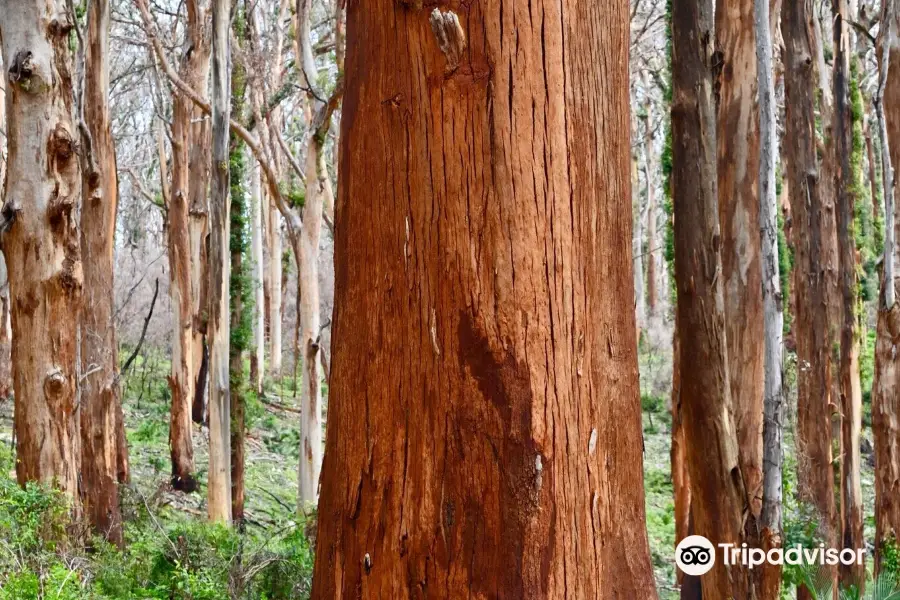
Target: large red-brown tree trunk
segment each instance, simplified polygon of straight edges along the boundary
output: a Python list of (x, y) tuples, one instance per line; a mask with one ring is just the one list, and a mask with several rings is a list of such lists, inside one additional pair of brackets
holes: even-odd
[(7, 262), (11, 289), (13, 338), (12, 356), (15, 398), (15, 433), (17, 441), (17, 481), (53, 482), (72, 497), (78, 513), (77, 484), (80, 454), (76, 408), (77, 372), (77, 333), (83, 282), (77, 213), (81, 202), (81, 171), (78, 156), (78, 133), (73, 117), (73, 95), (69, 33), (72, 27), (64, 1), (58, 0), (0, 1), (0, 36), (9, 85), (7, 92), (7, 117), (8, 169), (4, 192), (2, 249)]
[[(726, 543), (741, 545), (744, 510), (748, 502), (739, 462), (738, 435), (732, 415), (724, 295), (716, 169), (716, 112), (713, 94), (715, 61), (713, 8), (710, 3), (687, 0), (675, 0), (672, 5), (673, 73), (672, 130), (673, 184), (678, 338), (680, 346), (681, 405), (687, 467), (691, 483), (691, 521), (694, 534), (702, 535), (715, 544)], [(717, 561), (713, 569), (700, 578), (704, 598), (751, 598), (752, 583), (746, 568)]]
[(832, 416), (834, 407), (829, 309), (828, 253), (830, 245), (828, 219), (821, 164), (816, 149), (816, 97), (818, 76), (815, 59), (819, 42), (815, 34), (812, 0), (782, 3), (782, 32), (784, 41), (785, 89), (786, 116), (783, 154), (790, 157), (785, 179), (789, 192), (793, 222), (792, 233), (795, 250), (794, 271), (794, 318), (793, 329), (797, 345), (798, 371), (797, 441), (799, 497), (815, 509), (819, 523), (819, 534), (828, 547), (837, 542), (832, 459)]
[(347, 5), (346, 92), (342, 117), (339, 197), (336, 218), (336, 312), (327, 440), (322, 478), (313, 598), (656, 598), (644, 522), (639, 399), (631, 263), (628, 67), (628, 1), (593, 4), (495, 0), (456, 6), (457, 14), (378, 1)]
[[(833, 115), (834, 187), (836, 195), (841, 303), (839, 374), (841, 419), (841, 547), (856, 550), (865, 548), (863, 533), (863, 514), (860, 472), (861, 465), (860, 436), (862, 421), (862, 398), (859, 367), (859, 340), (856, 242), (853, 229), (853, 222), (856, 198), (851, 159), (853, 151), (853, 121), (850, 102), (850, 37), (849, 10), (847, 0), (832, 0), (834, 47), (833, 86), (834, 110)], [(841, 582), (844, 587), (854, 586), (861, 591), (866, 579), (865, 564), (841, 565)]]
[(756, 521), (760, 517), (762, 494), (762, 452), (764, 360), (763, 327), (762, 277), (759, 226), (759, 116), (757, 98), (756, 36), (754, 26), (754, 0), (716, 0), (716, 30), (717, 46), (722, 55), (717, 122), (717, 174), (719, 207), (722, 241), (722, 271), (725, 308), (725, 326), (731, 398), (738, 439), (739, 463), (749, 501), (750, 516)]
[(80, 414), (82, 461), (81, 476), (81, 493), (85, 512), (95, 532), (118, 544), (123, 543), (118, 488), (119, 470), (128, 466), (119, 464), (119, 438), (121, 413), (118, 374), (118, 361), (114, 319), (113, 276), (118, 189), (115, 155), (108, 102), (109, 86), (109, 44), (110, 6), (108, 0), (94, 0), (90, 5), (87, 20), (83, 113), (90, 138), (83, 140), (83, 202), (81, 216), (81, 242), (84, 277), (84, 305), (81, 315), (81, 395)]

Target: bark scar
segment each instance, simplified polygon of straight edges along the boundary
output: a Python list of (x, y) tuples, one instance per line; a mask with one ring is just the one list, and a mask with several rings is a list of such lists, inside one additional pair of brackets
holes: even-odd
[(466, 37), (457, 15), (453, 11), (441, 12), (439, 8), (435, 8), (430, 15), (430, 23), (440, 49), (447, 59), (447, 70), (455, 70), (459, 64), (466, 46)]

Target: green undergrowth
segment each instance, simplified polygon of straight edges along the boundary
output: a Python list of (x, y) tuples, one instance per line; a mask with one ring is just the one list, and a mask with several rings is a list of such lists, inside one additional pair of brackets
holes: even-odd
[(0, 600), (86, 599), (107, 600), (283, 600), (309, 597), (314, 552), (306, 534), (314, 531), (315, 519), (296, 515), (296, 472), (299, 445), (297, 405), (290, 390), (292, 383), (267, 381), (263, 397), (247, 394), (246, 526), (243, 531), (206, 522), (207, 430), (194, 424), (195, 469), (201, 485), (199, 492), (185, 495), (169, 487), (168, 427), (170, 395), (166, 379), (170, 366), (164, 357), (150, 351), (138, 357), (129, 373), (123, 374), (124, 403), (132, 482), (120, 488), (125, 537), (124, 549), (116, 548), (73, 526), (65, 496), (34, 484), (21, 489), (14, 479), (14, 454), (11, 443), (11, 405), (0, 405)]

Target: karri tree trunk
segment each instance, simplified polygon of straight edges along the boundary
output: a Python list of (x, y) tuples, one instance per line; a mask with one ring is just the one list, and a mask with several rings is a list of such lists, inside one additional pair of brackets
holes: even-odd
[(629, 4), (624, 0), (593, 4), (499, 0), (458, 6), (459, 14), (379, 1), (347, 4), (346, 96), (343, 104), (336, 237), (335, 340), (312, 598), (609, 598), (656, 598), (644, 521), (640, 415), (631, 260), (628, 64)]
[(829, 293), (826, 273), (828, 238), (822, 170), (816, 147), (816, 100), (818, 75), (815, 58), (817, 53), (812, 0), (782, 3), (782, 33), (784, 41), (785, 117), (784, 155), (790, 157), (785, 174), (793, 219), (792, 236), (795, 250), (793, 290), (795, 299), (793, 329), (797, 344), (798, 372), (797, 439), (799, 498), (815, 509), (819, 523), (818, 535), (828, 547), (837, 543), (832, 458), (832, 352), (828, 309)]
[(229, 240), (230, 207), (229, 202), (229, 127), (230, 105), (230, 2), (226, 0), (213, 0), (212, 19), (212, 151), (210, 209), (208, 334), (210, 355), (209, 374), (209, 450), (208, 513), (211, 521), (231, 522), (230, 376), (229, 371), (230, 359), (229, 284), (231, 274)]
[(632, 151), (631, 163), (633, 214), (632, 250), (634, 255), (633, 262), (635, 298), (636, 328), (637, 337), (640, 343), (641, 333), (646, 327), (646, 299), (644, 291), (644, 279), (645, 275), (643, 251), (643, 225), (642, 196), (640, 187), (638, 154), (636, 148)]
[(73, 86), (69, 33), (72, 28), (65, 2), (60, 0), (0, 1), (0, 36), (7, 81), (7, 120), (8, 168), (4, 191), (2, 250), (7, 262), (12, 300), (12, 357), (15, 400), (16, 470), (18, 482), (37, 481), (56, 484), (71, 497), (78, 513), (77, 485), (80, 457), (76, 403), (78, 368), (77, 334), (83, 283), (78, 215), (81, 203), (81, 171), (78, 154), (79, 134), (73, 116)]
[[(732, 418), (725, 308), (721, 254), (722, 241), (716, 172), (716, 111), (713, 91), (716, 60), (713, 11), (711, 3), (677, 0), (672, 3), (673, 49), (672, 153), (678, 336), (680, 347), (681, 405), (687, 466), (691, 483), (691, 521), (694, 534), (705, 536), (715, 544), (732, 543), (740, 546), (743, 540), (742, 523), (748, 499), (741, 473), (738, 444), (739, 434)], [(747, 568), (718, 561), (713, 569), (700, 579), (704, 598), (751, 598), (752, 583)]]
[[(764, 374), (764, 345), (758, 342), (763, 338), (763, 312), (761, 254), (759, 230), (759, 115), (756, 97), (757, 83), (756, 39), (753, 0), (716, 0), (716, 29), (717, 47), (722, 53), (717, 122), (717, 176), (721, 236), (722, 278), (724, 298), (728, 365), (731, 399), (738, 440), (739, 462), (749, 503), (750, 531), (755, 532), (761, 509), (763, 467), (762, 463)], [(749, 539), (755, 545), (759, 540)]]
[[(170, 292), (173, 309), (173, 327), (171, 372), (169, 379), (171, 400), (169, 440), (172, 469), (171, 483), (176, 490), (193, 493), (198, 487), (194, 472), (192, 429), (192, 405), (195, 399), (196, 384), (193, 336), (194, 320), (190, 233), (190, 162), (193, 104), (186, 94), (173, 89), (170, 138), (171, 142), (171, 180), (166, 215), (166, 239), (170, 273)], [(192, 72), (188, 41), (185, 48), (185, 58), (180, 68), (182, 80), (189, 78)], [(144, 20), (148, 25), (152, 20), (145, 0), (135, 0)]]
[(89, 135), (82, 144), (83, 198), (81, 217), (81, 246), (84, 277), (83, 308), (81, 315), (81, 394), (80, 411), (81, 441), (81, 494), (85, 512), (95, 533), (118, 545), (123, 543), (118, 488), (119, 470), (128, 466), (119, 464), (119, 438), (121, 413), (114, 314), (113, 277), (118, 188), (115, 150), (112, 135), (108, 101), (109, 89), (109, 44), (110, 6), (108, 0), (94, 0), (89, 6), (85, 55), (85, 75), (83, 105), (84, 119)]
[[(773, 67), (773, 48), (770, 7), (770, 0), (754, 0), (754, 16), (756, 36), (760, 141), (759, 160), (759, 221), (761, 250), (764, 329), (764, 395), (762, 503), (759, 521), (760, 546), (766, 551), (783, 546), (783, 445), (784, 399), (782, 363), (783, 341), (783, 299), (780, 280), (778, 240), (779, 236), (778, 203), (776, 196), (776, 171), (778, 144), (776, 125), (776, 102)], [(756, 587), (758, 600), (779, 600), (782, 582), (782, 565), (763, 564), (757, 576)]]
[(876, 567), (880, 567), (885, 544), (897, 544), (900, 539), (900, 392), (900, 366), (898, 356), (900, 341), (900, 306), (896, 303), (894, 271), (898, 219), (894, 199), (897, 193), (896, 166), (900, 164), (900, 41), (898, 35), (900, 28), (896, 3), (887, 0), (883, 2), (882, 27), (879, 38), (879, 53), (880, 81), (875, 100), (882, 154), (882, 163), (885, 228), (884, 273), (878, 318), (873, 389), (873, 427), (875, 454), (875, 472)]
[[(191, 105), (190, 144), (188, 154), (189, 181), (188, 186), (189, 233), (192, 299), (192, 368), (195, 379), (194, 392), (192, 400), (192, 419), (198, 423), (205, 423), (208, 368), (203, 368), (208, 359), (206, 345), (206, 296), (207, 260), (206, 238), (208, 231), (208, 192), (210, 161), (210, 121), (196, 105)], [(187, 14), (187, 32), (190, 50), (185, 59), (184, 76), (187, 84), (205, 98), (209, 78), (210, 58), (209, 16), (208, 5), (195, 0), (188, 0), (186, 4)]]
[(251, 381), (257, 393), (263, 393), (263, 377), (265, 370), (265, 311), (264, 278), (263, 273), (264, 265), (263, 242), (264, 233), (263, 224), (263, 203), (264, 199), (261, 187), (261, 176), (259, 166), (255, 162), (250, 167), (250, 210), (251, 220), (250, 224), (251, 234), (251, 283), (254, 300), (252, 308), (252, 348), (250, 363)]
[[(856, 243), (853, 224), (857, 188), (852, 167), (853, 141), (853, 121), (850, 98), (850, 59), (851, 53), (848, 17), (849, 12), (847, 0), (832, 0), (834, 47), (833, 86), (833, 150), (835, 154), (834, 188), (836, 193), (841, 301), (840, 360), (839, 364), (841, 424), (841, 547), (856, 550), (865, 548), (863, 533), (863, 514), (860, 472), (861, 465), (860, 436), (862, 421), (862, 397), (859, 367), (859, 340)], [(862, 591), (866, 577), (864, 564), (853, 563), (852, 565), (841, 565), (841, 582), (844, 587), (854, 586)]]
[[(239, 527), (243, 526), (245, 514), (245, 410), (247, 382), (244, 366), (244, 357), (250, 341), (249, 283), (244, 257), (248, 249), (246, 241), (247, 207), (247, 194), (245, 186), (247, 175), (246, 152), (242, 141), (232, 132), (229, 158), (230, 200), (230, 221), (229, 248), (231, 260), (231, 268), (229, 288), (230, 302), (230, 346), (229, 355), (230, 367), (231, 511), (232, 519)], [(235, 60), (231, 72), (231, 117), (238, 122), (242, 119), (247, 88), (247, 75), (243, 64)], [(246, 38), (246, 14), (242, 7), (235, 19), (233, 40)]]
[(655, 184), (656, 158), (650, 115), (651, 107), (649, 100), (645, 105), (643, 123), (645, 162), (645, 177), (647, 200), (647, 248), (646, 252), (647, 272), (647, 308), (649, 317), (653, 318), (657, 313), (658, 301), (657, 249), (660, 244), (658, 239), (657, 228), (658, 208)]
[[(324, 205), (334, 203), (331, 182), (325, 165), (324, 144), (330, 126), (333, 105), (316, 98), (317, 94), (309, 94), (311, 109), (310, 135), (306, 158), (306, 194), (302, 215), (302, 228), (292, 227), (291, 239), (298, 264), (298, 329), (303, 362), (301, 397), (300, 458), (298, 470), (298, 509), (303, 511), (307, 505), (314, 505), (318, 497), (319, 478), (323, 458), (320, 353), (320, 309), (318, 255)], [(315, 84), (316, 72), (310, 30), (312, 0), (297, 0), (297, 28), (303, 76), (311, 90)]]
[(266, 287), (269, 299), (267, 303), (268, 310), (269, 344), (269, 372), (274, 377), (280, 377), (282, 369), (282, 302), (283, 288), (282, 284), (283, 272), (283, 237), (281, 227), (281, 216), (272, 199), (270, 194), (266, 194), (269, 198), (266, 223), (267, 245), (269, 261), (266, 271), (268, 283)]

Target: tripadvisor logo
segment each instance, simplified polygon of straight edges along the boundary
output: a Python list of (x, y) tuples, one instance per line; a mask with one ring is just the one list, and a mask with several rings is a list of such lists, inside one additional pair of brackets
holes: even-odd
[[(745, 543), (740, 546), (729, 543), (721, 543), (716, 546), (721, 550), (723, 562), (726, 566), (743, 565), (752, 569), (766, 563), (774, 565), (814, 565), (827, 566), (863, 564), (866, 549), (843, 549), (827, 548), (822, 544), (815, 548), (805, 548), (798, 544), (789, 548), (773, 548), (767, 552), (762, 549), (749, 547)], [(678, 544), (675, 555), (677, 565), (686, 575), (699, 576), (711, 571), (716, 560), (716, 550), (712, 543), (703, 536), (693, 535), (687, 537)]]

